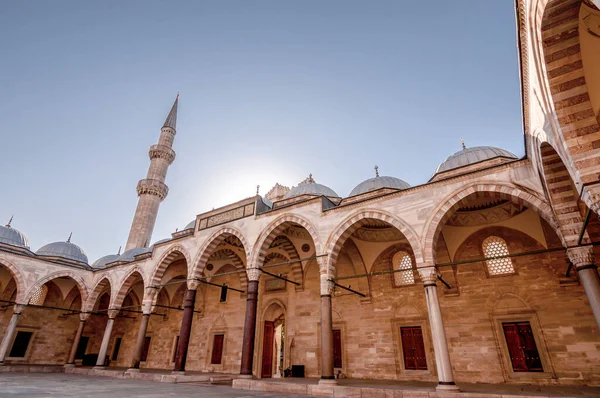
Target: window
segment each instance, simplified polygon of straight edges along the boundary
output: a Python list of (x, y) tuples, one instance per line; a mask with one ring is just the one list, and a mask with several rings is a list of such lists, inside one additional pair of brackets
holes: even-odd
[(44, 303), (46, 296), (48, 292), (48, 287), (45, 285), (43, 285), (34, 293), (29, 301), (29, 304), (34, 305), (42, 306)]
[(121, 343), (122, 341), (122, 337), (121, 339), (120, 337), (115, 339), (115, 344), (112, 357), (111, 360), (117, 360), (120, 348)]
[[(486, 258), (490, 258), (502, 256), (506, 256), (510, 254), (506, 243), (502, 238), (495, 236), (490, 236), (484, 240), (482, 244), (484, 255)], [(489, 275), (496, 275), (511, 274), (515, 273), (511, 257), (504, 257), (502, 258), (495, 258), (487, 261), (487, 267)]]
[(80, 339), (78, 347), (76, 352), (75, 359), (83, 359), (89, 342), (89, 337), (83, 335)]
[(502, 325), (507, 344), (512, 366), (514, 372), (543, 372), (543, 367), (533, 334), (531, 326), (529, 322), (504, 322)]
[(144, 340), (144, 343), (140, 359), (140, 361), (145, 362), (147, 359), (150, 345), (151, 339), (151, 337), (147, 336), (146, 336)]
[(404, 251), (399, 252), (395, 253), (392, 259), (392, 266), (394, 271), (394, 286), (402, 286), (411, 285), (415, 283), (415, 279), (414, 274), (412, 267), (412, 261), (410, 255)]
[(226, 302), (227, 298), (228, 288), (226, 285), (222, 285), (224, 286), (221, 286), (220, 300), (220, 302)]
[(23, 331), (18, 331), (13, 343), (9, 356), (13, 358), (24, 358), (26, 354), (27, 350), (33, 334), (33, 332)]
[(215, 335), (214, 335), (212, 352), (211, 359), (211, 364), (221, 364), (222, 358), (224, 338), (224, 334), (217, 334)]
[(341, 334), (341, 330), (333, 330), (333, 340), (334, 362), (334, 368), (342, 368), (342, 357)]
[(427, 370), (427, 365), (422, 330), (420, 326), (415, 326), (411, 327), (401, 327), (400, 332), (404, 357), (405, 370)]

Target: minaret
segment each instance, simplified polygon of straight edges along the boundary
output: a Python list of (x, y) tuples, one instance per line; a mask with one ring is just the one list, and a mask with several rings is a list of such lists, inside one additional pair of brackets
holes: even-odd
[(158, 144), (150, 147), (149, 156), (151, 161), (146, 178), (139, 181), (137, 187), (137, 191), (139, 198), (137, 207), (126, 246), (124, 250), (141, 247), (148, 247), (150, 242), (158, 212), (160, 202), (168, 195), (168, 188), (165, 181), (168, 168), (175, 159), (175, 153), (172, 148), (173, 143), (176, 132), (176, 124), (179, 93), (168, 116), (162, 128)]

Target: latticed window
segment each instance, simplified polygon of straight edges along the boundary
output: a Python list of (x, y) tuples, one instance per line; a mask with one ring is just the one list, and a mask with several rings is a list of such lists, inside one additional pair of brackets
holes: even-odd
[(48, 291), (48, 289), (46, 285), (42, 285), (32, 296), (29, 302), (29, 304), (34, 305), (43, 305)]
[[(484, 240), (482, 245), (485, 258), (490, 258), (502, 256), (506, 256), (510, 254), (506, 243), (502, 238), (495, 236), (490, 236)], [(496, 258), (487, 260), (487, 266), (489, 275), (495, 275), (510, 274), (515, 273), (511, 257), (504, 257), (502, 258)]]
[(394, 271), (399, 271), (394, 273), (394, 282), (395, 286), (404, 286), (414, 284), (415, 280), (414, 273), (412, 269), (412, 261), (410, 255), (404, 251), (400, 251), (395, 254), (392, 259), (392, 265)]

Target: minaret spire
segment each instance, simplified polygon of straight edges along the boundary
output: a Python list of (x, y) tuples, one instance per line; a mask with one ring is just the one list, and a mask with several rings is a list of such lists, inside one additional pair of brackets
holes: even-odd
[(11, 227), (11, 222), (12, 224), (13, 218), (14, 217), (12, 214), (8, 222), (5, 226), (7, 227)]
[(168, 168), (175, 158), (175, 153), (172, 148), (173, 141), (176, 134), (176, 127), (179, 93), (178, 93), (172, 107), (162, 128), (158, 143), (150, 147), (149, 155), (150, 159), (150, 164), (146, 178), (139, 181), (137, 188), (139, 199), (126, 246), (125, 251), (134, 248), (143, 247), (147, 247), (151, 239), (160, 203), (168, 195), (168, 188), (165, 182)]

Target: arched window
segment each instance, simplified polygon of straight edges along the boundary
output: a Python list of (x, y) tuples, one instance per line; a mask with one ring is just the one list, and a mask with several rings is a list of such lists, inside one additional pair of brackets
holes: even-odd
[(29, 304), (34, 305), (39, 305), (39, 306), (43, 305), (48, 291), (48, 287), (45, 285), (43, 285), (34, 293), (29, 301)]
[[(486, 258), (503, 256), (509, 255), (508, 247), (504, 239), (496, 236), (490, 236), (484, 240), (482, 244), (484, 255)], [(487, 266), (489, 275), (513, 274), (515, 272), (511, 257), (504, 257), (502, 258), (495, 258), (487, 261)]]
[(412, 269), (412, 261), (410, 255), (404, 251), (400, 251), (395, 253), (392, 259), (392, 266), (394, 271), (399, 271), (394, 273), (394, 286), (404, 286), (414, 284), (415, 280), (414, 273)]

